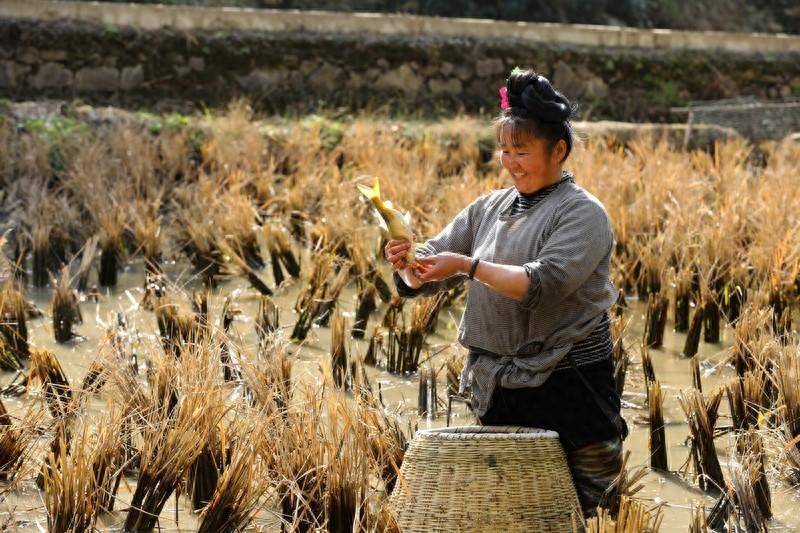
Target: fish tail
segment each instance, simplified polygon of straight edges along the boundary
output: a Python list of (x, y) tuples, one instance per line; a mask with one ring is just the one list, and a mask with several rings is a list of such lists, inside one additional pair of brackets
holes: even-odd
[(357, 184), (357, 187), (364, 196), (370, 200), (380, 200), (380, 194), (379, 181), (376, 176), (372, 189), (362, 184)]

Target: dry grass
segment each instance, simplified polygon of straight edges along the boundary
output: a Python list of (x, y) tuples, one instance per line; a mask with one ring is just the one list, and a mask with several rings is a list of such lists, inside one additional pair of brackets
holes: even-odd
[[(142, 124), (109, 125), (102, 135), (84, 131), (55, 142), (41, 135), (0, 128), (3, 182), (0, 204), (14, 229), (14, 261), (23, 267), (30, 258), (33, 285), (44, 286), (58, 272), (52, 308), (57, 339), (69, 340), (78, 317), (70, 279), (81, 293), (88, 289), (88, 274), (99, 265), (101, 285), (111, 285), (127, 257), (146, 262), (144, 308), (153, 308), (167, 355), (142, 347), (137, 351), (150, 369), (145, 381), (131, 365), (132, 349), (110, 332), (77, 397), (70, 400), (64, 372), (45, 352), (35, 351), (31, 378), (42, 385), (46, 402), (53, 416), (74, 415), (74, 442), (83, 442), (83, 391), (110, 398), (109, 413), (85, 452), (63, 445), (50, 461), (48, 507), (54, 529), (89, 525), (98, 511), (111, 507), (120, 469), (138, 469), (138, 481), (126, 527), (147, 529), (192, 469), (197, 506), (208, 500), (201, 527), (208, 531), (246, 527), (259, 505), (278, 505), (287, 529), (381, 529), (385, 501), (401, 464), (413, 414), (390, 412), (371, 392), (358, 358), (344, 356), (348, 330), (339, 314), (331, 314), (351, 280), (360, 290), (353, 336), (372, 334), (365, 362), (401, 374), (417, 371), (441, 310), (463, 297), (463, 291), (417, 300), (407, 310), (381, 277), (382, 241), (351, 185), (359, 174), (380, 175), (387, 196), (410, 208), (420, 240), (434, 235), (476, 196), (510, 183), (478, 142), (482, 127), (474, 119), (458, 118), (434, 125), (363, 118), (341, 123), (317, 116), (294, 121), (258, 121), (244, 102), (235, 102), (225, 113), (150, 132)], [(688, 333), (683, 354), (696, 356), (701, 342), (712, 343), (724, 336), (727, 321), (736, 340), (730, 355), (739, 377), (726, 388), (735, 429), (768, 428), (779, 441), (778, 463), (800, 473), (800, 439), (796, 338), (791, 328), (800, 290), (800, 194), (793, 180), (800, 160), (800, 148), (787, 143), (764, 146), (767, 165), (757, 169), (747, 163), (752, 147), (738, 141), (719, 144), (712, 151), (687, 153), (641, 138), (619, 151), (593, 139), (576, 149), (567, 164), (579, 184), (600, 198), (609, 212), (617, 240), (611, 276), (626, 293), (651, 302), (643, 355), (651, 421), (659, 427), (659, 386), (652, 368), (672, 311), (675, 331)], [(260, 346), (251, 350), (232, 331), (233, 303), (224, 309), (221, 329), (209, 324), (209, 300), (198, 299), (194, 314), (167, 293), (172, 260), (184, 254), (207, 288), (229, 273), (247, 279), (252, 287), (241, 292), (271, 294), (262, 270), (268, 253), (276, 295), (260, 297), (256, 326)], [(293, 357), (279, 333), (276, 301), (293, 292), (293, 280), (300, 281), (294, 317), (287, 316), (294, 340), (306, 340), (312, 325), (331, 325), (334, 335), (333, 380), (357, 391), (344, 396), (327, 381), (310, 391), (292, 380)], [(695, 390), (685, 392), (680, 400), (689, 420), (695, 471), (705, 488), (725, 487), (713, 444), (721, 392), (701, 395), (698, 359), (693, 360)], [(25, 363), (28, 336), (22, 290), (8, 281), (0, 293), (0, 359), (10, 370)], [(32, 438), (10, 415), (12, 425), (0, 425), (0, 471), (16, 480)], [(618, 519), (602, 515), (592, 531), (657, 530), (658, 513), (625, 499)], [(615, 385), (621, 394), (629, 362), (624, 335), (631, 321), (620, 304), (614, 324)], [(748, 508), (749, 469), (732, 475), (733, 509)], [(458, 387), (459, 360), (445, 365), (448, 395)], [(92, 491), (85, 470), (103, 473), (95, 481), (107, 498), (76, 498)], [(261, 421), (262, 433), (225, 415), (227, 411)], [(426, 413), (435, 410), (427, 375), (423, 381)], [(378, 296), (387, 304), (379, 329), (373, 321)], [(198, 472), (213, 470), (215, 483), (198, 483)], [(81, 253), (81, 265), (61, 271), (75, 253)], [(61, 160), (57, 169), (50, 167), (55, 147)]]
[(649, 509), (642, 503), (624, 496), (621, 499), (618, 514), (613, 518), (607, 509), (601, 509), (598, 515), (589, 519), (586, 526), (586, 531), (593, 533), (652, 533), (660, 530), (663, 515), (660, 508)]
[(775, 372), (779, 397), (779, 420), (778, 435), (781, 442), (782, 453), (789, 468), (789, 479), (796, 484), (800, 479), (800, 363), (798, 359), (798, 352), (796, 348), (786, 350), (782, 353)]

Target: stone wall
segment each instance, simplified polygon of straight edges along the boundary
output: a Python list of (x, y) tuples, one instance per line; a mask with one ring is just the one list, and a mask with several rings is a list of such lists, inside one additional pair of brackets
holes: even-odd
[(55, 21), (69, 19), (118, 26), (130, 26), (148, 30), (167, 28), (182, 30), (206, 30), (332, 33), (362, 35), (366, 33), (383, 35), (456, 37), (482, 39), (508, 39), (573, 46), (612, 47), (669, 50), (714, 50), (744, 53), (781, 53), (789, 51), (800, 52), (800, 35), (650, 29), (582, 24), (542, 23), (462, 18), (419, 16), (402, 14), (362, 13), (305, 10), (222, 8), (179, 5), (114, 4), (95, 2), (38, 0), (3, 0), (0, 4), (0, 17)]
[[(764, 98), (800, 95), (800, 51), (794, 48), (778, 52), (711, 51), (681, 46), (589, 46), (567, 42), (543, 42), (516, 36), (500, 37), (484, 29), (485, 35), (443, 35), (432, 27), (429, 32), (402, 32), (378, 16), (372, 22), (375, 31), (325, 31), (326, 25), (311, 25), (314, 31), (287, 30), (285, 19), (268, 30), (180, 29), (161, 26), (158, 14), (170, 7), (136, 6), (150, 10), (153, 29), (74, 20), (48, 20), (56, 17), (40, 12), (42, 19), (0, 18), (0, 96), (17, 100), (46, 97), (82, 99), (91, 103), (182, 109), (224, 105), (232, 98), (247, 95), (260, 110), (306, 112), (321, 107), (345, 106), (350, 109), (387, 107), (392, 111), (412, 113), (496, 112), (498, 103), (497, 89), (514, 65), (537, 68), (581, 106), (580, 118), (656, 122), (674, 120), (669, 109), (692, 101), (750, 95)], [(101, 15), (114, 4), (97, 7)]]
[(800, 132), (800, 100), (776, 103), (752, 101), (740, 102), (734, 101), (713, 103), (705, 105), (694, 105), (689, 107), (692, 122), (723, 125), (734, 129), (741, 135), (753, 140), (761, 140), (773, 138), (781, 138), (794, 132)]

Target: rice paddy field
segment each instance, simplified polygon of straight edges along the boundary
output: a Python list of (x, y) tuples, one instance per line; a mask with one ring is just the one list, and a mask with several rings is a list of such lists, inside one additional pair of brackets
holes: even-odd
[[(464, 302), (464, 286), (434, 297), (404, 300), (395, 294), (375, 216), (354, 185), (380, 177), (383, 195), (409, 212), (420, 240), (434, 235), (475, 196), (513, 183), (500, 169), (488, 121), (464, 117), (428, 123), (371, 116), (259, 118), (241, 101), (223, 111), (190, 117), (150, 115), (77, 108), (60, 115), (5, 115), (0, 124), (0, 388), (0, 525), (4, 531), (397, 531), (387, 502), (415, 428), (475, 423), (467, 402), (457, 394), (464, 349), (454, 342)], [(621, 145), (612, 139), (590, 137), (577, 146), (565, 167), (607, 206), (617, 238), (612, 277), (625, 294), (614, 308), (615, 372), (629, 427), (626, 468), (616, 497), (617, 516), (604, 514), (586, 524), (588, 531), (794, 531), (800, 526), (796, 508), (800, 491), (800, 350), (796, 328), (800, 274), (800, 144), (787, 141), (754, 146), (737, 139), (691, 153), (645, 137)]]

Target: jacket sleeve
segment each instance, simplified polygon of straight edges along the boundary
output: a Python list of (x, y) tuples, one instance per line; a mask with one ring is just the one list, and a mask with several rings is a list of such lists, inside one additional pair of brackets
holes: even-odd
[(568, 201), (559, 209), (554, 218), (552, 232), (540, 251), (536, 259), (523, 265), (529, 277), (529, 288), (520, 305), (527, 309), (533, 309), (541, 305), (546, 305), (562, 301), (579, 288), (599, 266), (601, 262), (609, 260), (614, 238), (609, 218), (601, 203), (583, 198), (576, 201)]
[[(416, 252), (418, 257), (425, 257), (443, 252), (451, 252), (466, 255), (472, 254), (472, 246), (477, 219), (483, 200), (486, 196), (481, 196), (463, 209), (451, 222), (434, 237), (426, 241)], [(410, 288), (402, 279), (397, 272), (393, 272), (393, 279), (399, 295), (405, 297), (413, 297), (421, 295), (429, 296), (441, 291), (448, 290), (457, 286), (469, 277), (465, 274), (458, 274), (444, 280), (427, 282), (416, 289)]]

